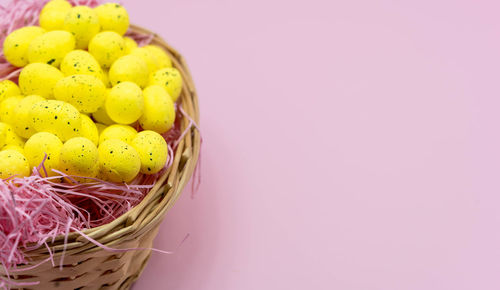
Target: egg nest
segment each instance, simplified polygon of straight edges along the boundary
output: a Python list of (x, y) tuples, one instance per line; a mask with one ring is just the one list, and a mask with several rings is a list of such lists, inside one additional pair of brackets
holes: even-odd
[[(128, 139), (126, 131), (131, 129), (140, 134), (145, 131), (142, 126), (146, 126), (163, 131), (164, 127), (147, 116), (138, 121), (139, 113), (123, 111), (130, 107), (133, 112), (136, 99), (134, 90), (143, 91), (152, 97), (143, 106), (153, 108), (157, 101), (155, 88), (146, 88), (148, 81), (149, 85), (164, 82), (165, 72), (161, 70), (151, 73), (150, 80), (139, 79), (136, 75), (124, 74), (122, 67), (129, 66), (145, 52), (140, 48), (149, 44), (153, 36), (139, 34), (128, 31), (125, 35), (128, 42), (137, 42), (138, 49), (128, 62), (120, 56), (106, 56), (102, 47), (114, 46), (112, 40), (117, 34), (104, 35), (96, 41), (84, 35), (76, 24), (69, 28), (75, 37), (63, 32), (47, 33), (36, 42), (42, 47), (49, 47), (31, 52), (28, 57), (33, 62), (47, 64), (42, 67), (26, 65), (29, 61), (17, 56), (20, 68), (7, 61), (2, 49), (0, 56), (0, 81), (9, 80), (18, 85), (23, 92), (39, 96), (23, 99), (38, 112), (32, 128), (18, 122), (24, 128), (17, 128), (13, 125), (12, 130), (26, 135), (18, 137), (22, 142), (12, 141), (1, 153), (3, 164), (13, 164), (7, 169), (23, 173), (23, 150), (37, 153), (35, 160), (41, 159), (40, 163), (30, 168), (26, 176), (14, 175), (0, 180), (0, 261), (8, 270), (27, 263), (24, 251), (43, 246), (49, 248), (50, 240), (73, 231), (77, 232), (107, 224), (127, 212), (140, 202), (157, 181), (171, 166), (176, 146), (190, 128), (180, 132), (180, 120), (188, 117), (173, 97), (175, 120), (170, 129), (160, 134), (167, 147), (167, 157), (161, 164), (148, 162), (150, 152), (132, 152), (133, 157), (142, 159), (131, 174), (106, 166), (106, 162), (121, 157), (125, 167), (129, 166), (124, 157), (135, 146), (149, 146), (146, 132), (142, 138)], [(11, 1), (0, 7), (0, 45), (15, 30), (28, 26), (35, 26), (44, 21), (45, 26), (58, 25), (38, 17), (48, 0), (27, 0), (23, 1)], [(110, 122), (109, 118), (131, 125), (124, 129), (125, 125), (95, 126), (102, 131), (98, 134), (87, 133), (84, 140), (77, 140), (85, 129), (84, 123)], [(55, 167), (51, 154), (41, 154), (37, 148), (50, 148), (59, 144), (57, 140), (65, 145), (61, 150), (59, 164)], [(86, 6), (94, 9), (105, 1), (93, 0), (68, 0), (72, 6)], [(47, 60), (47, 51), (55, 38), (61, 40), (60, 54)], [(71, 99), (74, 93), (88, 88), (92, 91), (84, 101)], [(86, 56), (87, 49), (98, 60), (80, 67), (77, 62)], [(52, 81), (51, 74), (61, 81), (53, 84), (55, 88), (47, 91), (45, 85)], [(77, 114), (82, 116), (82, 126), (78, 128), (73, 127), (73, 121)], [(120, 32), (124, 27), (115, 27), (105, 19), (100, 24)], [(99, 97), (106, 92), (107, 98), (104, 107), (109, 107), (105, 113)], [(156, 64), (145, 61), (146, 65), (139, 64), (140, 69), (149, 69)], [(83, 8), (74, 16), (78, 19), (89, 9)], [(115, 108), (114, 103), (127, 103), (126, 107)], [(97, 163), (101, 164), (108, 172), (94, 168)], [(109, 76), (92, 73), (109, 70)], [(178, 96), (180, 91), (170, 91), (167, 87), (168, 94)], [(41, 132), (55, 137), (40, 136), (30, 139)], [(40, 86), (24, 85), (35, 80)], [(126, 84), (128, 80), (134, 80), (137, 85)], [(73, 105), (69, 109), (57, 102)], [(152, 168), (156, 169), (154, 174), (147, 174)], [(7, 103), (3, 106), (10, 108), (15, 105)], [(81, 70), (88, 70), (84, 77)], [(70, 76), (79, 73), (79, 78)], [(125, 100), (120, 96), (129, 95)], [(116, 141), (118, 134), (122, 140)], [(41, 75), (38, 69), (44, 69)]]

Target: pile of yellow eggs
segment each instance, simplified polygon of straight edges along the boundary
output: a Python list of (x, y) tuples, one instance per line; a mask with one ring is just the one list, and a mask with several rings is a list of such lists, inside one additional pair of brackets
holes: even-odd
[[(98, 178), (115, 182), (131, 182), (139, 173), (156, 174), (166, 165), (169, 147), (161, 135), (171, 129), (175, 120), (175, 102), (181, 93), (183, 81), (180, 72), (173, 67), (170, 57), (161, 47), (153, 45), (139, 47), (133, 39), (123, 36), (129, 27), (129, 17), (125, 8), (118, 4), (112, 3), (103, 4), (93, 9), (86, 6), (74, 6), (65, 0), (52, 0), (41, 10), (39, 26), (24, 27), (14, 31), (4, 40), (3, 48), (5, 57), (13, 66), (22, 67), (18, 83), (7, 80), (0, 82), (0, 178), (4, 179), (13, 176), (29, 176), (32, 169), (43, 163), (49, 177), (58, 175), (53, 169), (69, 175)], [(137, 133), (138, 124), (144, 130)]]

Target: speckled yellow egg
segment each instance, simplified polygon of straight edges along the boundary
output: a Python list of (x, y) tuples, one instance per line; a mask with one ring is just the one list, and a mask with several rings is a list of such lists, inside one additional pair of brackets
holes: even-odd
[(99, 18), (99, 21), (101, 25), (103, 30), (113, 31), (121, 35), (125, 34), (129, 27), (129, 16), (127, 11), (124, 7), (119, 4), (115, 3), (107, 3), (94, 8)]
[(90, 117), (84, 114), (81, 114), (81, 136), (86, 138), (90, 140), (97, 146), (99, 142), (99, 134), (98, 129), (95, 124)]
[(146, 63), (139, 57), (135, 55), (125, 55), (116, 60), (111, 67), (109, 73), (109, 79), (113, 86), (122, 82), (130, 81), (135, 83), (142, 88), (146, 86), (148, 82), (149, 71)]
[(30, 169), (28, 161), (26, 157), (17, 151), (13, 150), (5, 150), (0, 152), (0, 178), (5, 179), (13, 176), (20, 177), (25, 177), (30, 175)]
[(171, 98), (167, 93), (164, 88), (158, 85), (153, 85), (148, 87), (143, 91), (144, 97), (144, 112), (139, 121), (141, 127), (147, 130), (152, 130), (159, 133), (164, 133), (171, 129), (175, 121), (176, 114), (174, 104)]
[(76, 42), (76, 48), (80, 49), (84, 49), (88, 47), (89, 42), (100, 30), (100, 26), (98, 17), (96, 12), (92, 8), (85, 6), (76, 6), (72, 8), (67, 14), (64, 21), (64, 30), (71, 32), (75, 36)]
[(24, 147), (18, 146), (20, 145), (16, 145), (10, 144), (12, 145), (7, 145), (3, 148), (1, 149), (4, 150), (13, 150), (18, 152), (22, 154), (26, 157), (25, 152), (23, 148)]
[(63, 73), (56, 68), (50, 65), (43, 63), (33, 63), (26, 66), (21, 72), (19, 78), (19, 86), (21, 91), (23, 95), (39, 95), (45, 98), (53, 98), (53, 91), (55, 86), (58, 81), (64, 77)]
[(45, 33), (45, 30), (42, 28), (34, 26), (27, 26), (14, 31), (5, 38), (3, 46), (4, 55), (8, 62), (15, 66), (20, 67), (26, 66), (28, 63), (28, 52), (31, 42), (36, 38), (41, 35)]
[(125, 47), (125, 52), (126, 54), (130, 54), (133, 50), (137, 48), (138, 46), (137, 42), (133, 39), (129, 37), (124, 37)]
[(16, 134), (24, 138), (28, 138), (37, 132), (34, 127), (33, 119), (30, 113), (33, 106), (37, 103), (46, 100), (42, 97), (37, 95), (31, 95), (25, 97), (19, 101), (14, 111), (15, 120), (13, 123), (13, 127)]
[(178, 99), (180, 95), (182, 90), (183, 82), (182, 77), (179, 71), (175, 68), (165, 68), (160, 70), (159, 70), (154, 73), (150, 75), (149, 85), (159, 85), (163, 87), (167, 92), (170, 96), (174, 102)]
[(91, 75), (100, 78), (104, 82), (105, 78), (102, 70), (99, 64), (95, 58), (91, 54), (86, 51), (82, 50), (74, 50), (66, 55), (61, 63), (60, 69), (65, 76), (75, 75), (78, 74)]
[(137, 175), (141, 168), (141, 160), (136, 150), (130, 145), (118, 139), (111, 139), (101, 143), (98, 149), (99, 153), (99, 162), (101, 174), (108, 180), (115, 182), (131, 182)]
[(137, 134), (137, 131), (132, 127), (131, 126), (115, 124), (108, 127), (104, 129), (101, 133), (99, 137), (99, 144), (101, 144), (108, 140), (113, 139), (117, 139), (125, 142), (126, 143), (130, 144)]
[(105, 98), (106, 88), (100, 79), (94, 76), (88, 75), (72, 75), (62, 79), (55, 85), (54, 92), (55, 99), (67, 102), (82, 112), (89, 113), (97, 111), (97, 109), (103, 105)]
[(170, 57), (166, 52), (165, 50), (160, 47), (156, 45), (149, 45), (142, 47), (145, 49), (149, 51), (152, 55), (156, 62), (156, 65), (158, 69), (166, 68), (168, 67), (172, 67), (172, 61)]
[(58, 30), (54, 30), (41, 35), (34, 39), (29, 46), (28, 57), (30, 63), (46, 63), (55, 67), (59, 67), (64, 57), (75, 48), (75, 39), (73, 35), (66, 31)]
[(143, 47), (141, 47), (134, 49), (131, 53), (131, 55), (133, 55), (137, 56), (143, 60), (146, 64), (148, 68), (149, 73), (155, 72), (159, 69), (160, 69), (157, 65), (157, 60), (154, 54), (149, 50)]
[(59, 165), (59, 160), (61, 149), (63, 145), (62, 141), (58, 137), (53, 134), (46, 132), (40, 132), (35, 134), (27, 140), (24, 149), (25, 155), (29, 162), (30, 168), (37, 167), (41, 164), (45, 157), (47, 156), (44, 162), (44, 166), (49, 176), (58, 175), (51, 169), (58, 169)]
[(113, 31), (104, 31), (95, 35), (90, 42), (88, 50), (95, 58), (100, 64), (104, 68), (110, 68), (113, 63), (121, 56), (125, 55), (125, 43), (123, 39), (120, 35)]
[(16, 83), (13, 82), (9, 80), (5, 80), (0, 82), (0, 102), (1, 102), (5, 99), (12, 96), (18, 96), (21, 94), (19, 88)]
[(113, 121), (120, 124), (131, 124), (137, 121), (143, 113), (144, 105), (144, 100), (142, 90), (135, 83), (129, 82), (122, 82), (112, 88), (107, 97), (105, 103), (106, 112)]
[(0, 131), (2, 135), (4, 135), (3, 141), (4, 142), (0, 143), (0, 148), (4, 148), (9, 145), (15, 145), (23, 147), (24, 145), (24, 141), (16, 134), (15, 134), (14, 130), (11, 125), (1, 122), (0, 123)]
[(62, 146), (60, 154), (59, 167), (62, 172), (70, 175), (74, 175), (84, 177), (96, 177), (98, 172), (98, 166), (99, 154), (96, 145), (89, 139), (82, 137), (77, 137), (69, 140)]
[(70, 3), (64, 0), (52, 0), (45, 5), (40, 14), (39, 20), (40, 26), (48, 31), (55, 30), (59, 30), (63, 29), (64, 22), (66, 15), (72, 7)]
[(132, 142), (132, 146), (135, 148), (138, 153), (141, 160), (141, 172), (145, 174), (154, 174), (159, 172), (166, 164), (168, 157), (168, 147), (166, 142), (164, 138), (159, 134), (153, 131), (148, 130), (139, 132)]
[(111, 88), (112, 86), (112, 85), (109, 79), (109, 70), (103, 69), (102, 79), (104, 84), (107, 88)]
[(32, 108), (30, 113), (33, 120), (35, 129), (39, 132), (49, 132), (60, 138), (63, 142), (72, 138), (80, 136), (81, 126), (81, 114), (75, 107), (65, 102), (56, 100), (48, 100), (46, 101), (36, 103)]
[(15, 121), (15, 116), (14, 111), (18, 104), (23, 98), (22, 96), (11, 96), (3, 100), (0, 104), (0, 121), (3, 122), (13, 125)]

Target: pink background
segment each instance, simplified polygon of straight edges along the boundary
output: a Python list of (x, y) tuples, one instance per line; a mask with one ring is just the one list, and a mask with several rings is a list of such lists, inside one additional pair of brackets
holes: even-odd
[[(203, 185), (193, 201), (188, 190), (168, 214), (155, 245), (158, 249), (176, 250), (174, 255), (154, 254), (146, 271), (134, 289), (231, 290), (264, 289), (421, 290), (496, 290), (500, 289), (500, 1), (410, 1), (254, 0), (250, 1), (212, 0), (124, 0), (134, 22), (157, 31), (186, 56), (194, 75), (200, 97), (204, 142), (202, 171)], [(189, 233), (191, 237), (177, 250), (178, 243)]]

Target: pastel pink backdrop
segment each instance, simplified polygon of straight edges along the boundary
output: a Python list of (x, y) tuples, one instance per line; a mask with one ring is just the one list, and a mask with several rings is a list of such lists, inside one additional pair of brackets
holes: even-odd
[[(144, 274), (133, 289), (227, 290), (272, 289), (413, 290), (500, 290), (500, 1), (406, 1), (258, 0), (247, 1), (213, 0), (125, 0), (133, 22), (157, 31), (186, 56), (199, 89), (204, 143), (202, 163), (203, 185), (193, 201), (188, 190), (168, 214), (155, 244), (157, 248), (176, 251), (173, 255), (154, 254)], [(178, 244), (189, 232), (190, 238), (177, 250)]]

